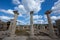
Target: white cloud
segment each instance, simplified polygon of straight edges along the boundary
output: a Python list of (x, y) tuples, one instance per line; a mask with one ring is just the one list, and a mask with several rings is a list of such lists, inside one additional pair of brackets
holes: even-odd
[(21, 23), (25, 23), (23, 21), (19, 20), (17, 20), (17, 22)]
[[(46, 24), (46, 21), (48, 21), (43, 19), (43, 18), (47, 19), (46, 18), (45, 14), (44, 16), (42, 15), (35, 15), (33, 16), (34, 20), (34, 24)], [(36, 21), (36, 19), (37, 19), (37, 20)]]
[(21, 16), (20, 17), (24, 15), (20, 14), (17, 16)]
[(26, 25), (26, 22), (21, 20), (17, 20), (17, 25)]
[(8, 13), (9, 14), (14, 14), (13, 11), (14, 10), (8, 9), (9, 10), (1, 9), (0, 8), (0, 12)]
[[(33, 19), (34, 23), (38, 23), (38, 20), (42, 19), (43, 16), (41, 15), (33, 15)], [(27, 23), (30, 23), (30, 16), (27, 16), (24, 21)]]
[(55, 2), (53, 8), (52, 6), (53, 13), (60, 13), (60, 0), (56, 1), (58, 2)]
[[(43, 16), (41, 14), (42, 17), (37, 20), (33, 20), (34, 24), (47, 24), (48, 23), (47, 19), (45, 15)], [(16, 20), (18, 21), (17, 24), (21, 25), (25, 24), (23, 25), (30, 24), (30, 19), (29, 18), (31, 17), (29, 17), (25, 20)], [(0, 16), (0, 19), (3, 20), (9, 20), (14, 18), (12, 17), (4, 16)], [(60, 19), (60, 16), (51, 16), (52, 23), (55, 23), (55, 20)], [(34, 16), (36, 17), (37, 15)], [(44, 19), (42, 18), (43, 17), (44, 17)], [(27, 20), (29, 21), (26, 21)], [(36, 18), (35, 18), (35, 19), (36, 19)]]
[(52, 16), (51, 19), (53, 20), (57, 20), (57, 17), (56, 16)]
[[(22, 0), (22, 4), (18, 5), (17, 7), (14, 8), (15, 10), (18, 10), (19, 14), (22, 14), (18, 16), (22, 16), (22, 17), (26, 18), (25, 21), (28, 20), (29, 23), (29, 18), (31, 17), (29, 16), (30, 11), (32, 11), (33, 10), (35, 13), (41, 10), (41, 3), (44, 2), (44, 0)], [(42, 18), (42, 16), (38, 16), (38, 15), (33, 16), (34, 19), (39, 19), (39, 18)], [(26, 17), (23, 15), (26, 14)], [(28, 16), (27, 15), (28, 15)], [(27, 17), (27, 18), (26, 17)]]
[[(37, 12), (41, 10), (41, 5), (43, 1), (44, 3), (44, 0), (22, 0), (21, 3), (22, 3), (21, 5), (19, 0), (13, 0), (13, 3), (16, 4), (19, 6), (14, 8), (16, 9), (17, 8), (21, 11), (27, 12), (25, 11), (29, 12), (32, 11)], [(18, 4), (19, 4), (20, 5), (18, 5)]]
[[(46, 15), (33, 15), (33, 23), (36, 24), (47, 24), (48, 23)], [(31, 16), (27, 17), (25, 21), (27, 22), (24, 22), (29, 24), (30, 22), (30, 17)]]
[(33, 15), (33, 19), (37, 19), (37, 20), (42, 18), (44, 16), (40, 15)]
[[(4, 9), (0, 9), (0, 12), (6, 13), (14, 15), (13, 10), (11, 9), (6, 10)], [(18, 16), (23, 16), (20, 12)]]
[[(1, 16), (0, 15), (0, 19), (3, 21), (11, 21), (9, 20), (13, 19), (13, 17), (3, 16), (5, 15)], [(22, 25), (26, 23), (22, 20), (17, 20), (17, 25)]]
[(51, 19), (54, 20), (60, 19), (60, 16), (51, 16)]
[(32, 11), (37, 12), (41, 10), (41, 3), (45, 1), (43, 0), (22, 0), (22, 3), (27, 11), (29, 12)]
[[(48, 24), (48, 20), (45, 14), (44, 16), (40, 15), (44, 18), (37, 19), (39, 20), (34, 20), (34, 23), (37, 24)], [(55, 23), (55, 19), (56, 20), (60, 19), (60, 16), (51, 16), (51, 19), (52, 23)]]
[(34, 20), (34, 23), (43, 24), (44, 24), (44, 20), (42, 19), (37, 19), (39, 20)]
[(16, 10), (18, 10), (19, 16), (22, 17), (26, 17), (22, 15), (27, 14), (27, 12), (24, 7), (23, 5), (17, 5), (19, 6), (13, 8)]
[(18, 10), (19, 14), (25, 14), (26, 12), (26, 11), (23, 5), (18, 5), (18, 7), (13, 8), (16, 10)]
[(9, 20), (14, 18), (12, 17), (4, 16), (0, 16), (0, 19), (3, 20)]
[[(22, 4), (19, 4), (17, 7), (14, 7), (15, 10), (18, 10), (18, 11), (20, 15), (18, 15), (24, 17), (24, 18), (27, 18), (24, 16), (23, 15), (26, 14), (26, 16), (30, 13), (30, 11), (34, 10), (34, 12), (38, 12), (39, 10), (41, 10), (41, 3), (44, 2), (44, 0), (22, 0)], [(30, 18), (28, 18), (26, 20)], [(41, 16), (40, 16), (41, 19)], [(29, 17), (29, 16), (28, 17)]]
[[(60, 15), (60, 0), (58, 0), (58, 1), (54, 3), (54, 5), (51, 10), (52, 10), (52, 13), (57, 13), (55, 14)], [(51, 19), (52, 23), (55, 23), (55, 19), (56, 20), (60, 19), (60, 16), (51, 16)]]
[[(0, 15), (0, 19), (3, 21), (11, 21), (9, 20), (13, 19), (13, 17), (3, 16), (5, 15), (1, 16)], [(21, 20), (17, 20), (17, 25), (26, 25), (25, 21)]]
[(18, 4), (20, 4), (20, 1), (18, 0), (13, 0), (12, 2), (17, 5)]

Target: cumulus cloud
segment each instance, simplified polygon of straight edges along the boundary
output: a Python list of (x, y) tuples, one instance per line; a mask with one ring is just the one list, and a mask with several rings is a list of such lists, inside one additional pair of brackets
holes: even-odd
[[(13, 17), (3, 16), (5, 15), (1, 16), (0, 15), (0, 19), (3, 21), (11, 21), (9, 20), (13, 19)], [(25, 22), (21, 20), (17, 20), (17, 25), (21, 25), (25, 24)]]
[(58, 2), (55, 2), (53, 8), (52, 6), (53, 13), (60, 13), (60, 0), (56, 1)]
[[(24, 20), (27, 21), (27, 23), (30, 23), (30, 14), (29, 16), (30, 11), (34, 11), (34, 13), (36, 13), (41, 10), (41, 5), (43, 1), (44, 3), (44, 0), (22, 0), (21, 4), (22, 2), (22, 4), (19, 5), (14, 8), (16, 10), (18, 10), (19, 14), (23, 14), (22, 15), (26, 14), (26, 18), (25, 16), (22, 16), (26, 19)], [(33, 18), (39, 20), (37, 19), (42, 18), (41, 14), (40, 16), (36, 15), (34, 15)], [(28, 15), (28, 16), (27, 17), (27, 15)]]
[(43, 0), (22, 0), (21, 4), (22, 2), (22, 4), (17, 5), (19, 6), (14, 7), (15, 10), (19, 10), (18, 11), (20, 15), (18, 16), (21, 16), (25, 14), (27, 15), (25, 16), (29, 15), (29, 12), (33, 10), (35, 12), (37, 12), (41, 10), (41, 3), (45, 1)]
[[(36, 13), (41, 10), (41, 5), (43, 1), (44, 3), (44, 0), (22, 0), (22, 4), (21, 5), (19, 0), (13, 0), (13, 3), (19, 6), (14, 7), (15, 10), (18, 10), (19, 14), (19, 16), (21, 16), (25, 18), (25, 20), (24, 21), (20, 20), (16, 20), (19, 22), (17, 23), (24, 24), (28, 24), (26, 23), (30, 24), (30, 17), (29, 13), (30, 11), (34, 11)], [(46, 15), (34, 15), (33, 14), (34, 24), (47, 24), (48, 23)], [(58, 0), (54, 5), (52, 8), (53, 12), (55, 12), (56, 14), (56, 12), (60, 13), (60, 6), (59, 8), (60, 4), (60, 0)], [(0, 12), (9, 13), (10, 14), (14, 14), (12, 9), (8, 9), (8, 10), (1, 9)], [(53, 22), (58, 19), (60, 19), (60, 16), (51, 16), (52, 22)], [(10, 17), (4, 16), (0, 16), (1, 19), (4, 19), (7, 20), (5, 19), (9, 20), (12, 18)], [(26, 14), (26, 17), (23, 15)], [(28, 17), (27, 15), (28, 13)]]
[[(60, 15), (60, 0), (58, 0), (58, 1), (54, 3), (54, 5), (51, 10), (52, 10), (52, 13), (57, 13), (55, 14), (58, 15), (57, 14)], [(60, 19), (60, 16), (56, 16), (51, 16), (52, 21), (54, 24), (55, 20)]]
[(39, 15), (42, 17), (40, 18), (36, 21), (38, 24), (48, 24), (47, 18), (46, 15)]
[[(46, 16), (44, 15), (45, 16), (39, 15), (33, 15), (33, 23), (36, 24), (47, 24), (47, 20)], [(28, 20), (28, 23), (31, 23), (29, 22), (30, 20), (30, 16), (25, 20)], [(42, 19), (45, 18), (46, 20)]]
[(27, 11), (29, 12), (32, 11), (37, 12), (41, 10), (41, 3), (45, 1), (43, 0), (22, 0), (22, 3)]
[[(38, 20), (42, 19), (44, 17), (41, 15), (33, 15), (33, 21), (34, 23), (38, 23)], [(25, 22), (30, 24), (30, 16), (27, 16), (24, 21), (25, 21)]]
[(25, 22), (21, 20), (17, 20), (17, 25), (25, 25), (26, 23)]
[[(37, 20), (34, 20), (34, 23), (37, 24), (48, 24), (48, 20), (45, 14), (44, 16), (40, 15), (43, 17)], [(51, 19), (52, 23), (55, 23), (56, 20), (60, 19), (60, 16), (51, 16)]]
[[(17, 9), (15, 8), (19, 8), (20, 11), (25, 11), (29, 12), (32, 11), (37, 12), (41, 10), (41, 5), (43, 1), (44, 3), (44, 0), (22, 0), (20, 5), (20, 2), (19, 0), (13, 0), (13, 3), (16, 4), (19, 6), (14, 8)], [(19, 4), (19, 5), (18, 5), (18, 4)]]
[(35, 25), (37, 23), (38, 24), (44, 21), (42, 19), (43, 16), (41, 15), (33, 15), (33, 21)]
[(17, 11), (21, 14), (23, 14), (27, 13), (23, 5), (19, 5), (13, 9), (17, 10), (19, 10)]
[(33, 15), (33, 19), (39, 19), (43, 17), (42, 15)]
[[(13, 10), (11, 9), (6, 10), (4, 9), (0, 9), (0, 12), (6, 13), (14, 15)], [(18, 16), (22, 16), (23, 17), (21, 13), (20, 12)]]
[(60, 16), (51, 16), (51, 19), (54, 20), (60, 19)]
[(8, 20), (13, 19), (13, 17), (4, 16), (0, 16), (0, 19), (3, 20), (7, 20), (10, 21)]
[[(30, 11), (34, 11), (36, 13), (41, 10), (41, 5), (43, 1), (44, 3), (44, 0), (22, 0), (21, 4), (22, 3), (21, 5), (19, 0), (12, 0), (13, 4), (16, 4), (17, 6), (13, 8), (16, 10), (18, 10), (19, 14), (19, 16), (21, 16), (25, 18), (27, 17), (23, 16), (26, 14), (28, 15), (26, 21), (27, 20), (29, 20), (30, 16), (30, 14), (29, 16)], [(0, 12), (8, 13), (9, 14), (13, 14), (14, 16), (13, 10), (11, 9), (6, 10), (4, 9), (0, 9)], [(6, 20), (12, 19), (10, 17), (6, 16), (0, 16), (2, 20), (3, 19), (8, 19)], [(36, 19), (42, 18), (41, 14), (40, 16), (36, 15), (35, 16), (34, 14), (33, 18)], [(22, 23), (25, 23), (25, 21), (22, 22), (23, 21), (17, 20), (21, 22)], [(30, 21), (26, 22), (29, 23), (29, 22)]]
[(14, 10), (8, 9), (9, 10), (1, 9), (0, 8), (0, 12), (9, 13), (10, 14), (14, 14), (13, 11)]
[(60, 19), (60, 16), (51, 16), (51, 19), (52, 23), (55, 23), (56, 20)]
[(20, 4), (20, 1), (18, 0), (12, 0), (13, 3), (17, 5), (18, 4)]
[(34, 20), (34, 25), (35, 23), (40, 24), (44, 24), (44, 20), (42, 19), (41, 19), (36, 20), (38, 21)]

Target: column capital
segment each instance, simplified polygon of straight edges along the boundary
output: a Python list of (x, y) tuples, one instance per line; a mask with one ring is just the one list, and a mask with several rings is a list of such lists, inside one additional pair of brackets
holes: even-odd
[(30, 14), (33, 14), (34, 12), (35, 11), (30, 11)]
[(51, 14), (52, 11), (51, 10), (47, 10), (45, 13), (47, 16), (47, 14)]
[(15, 14), (19, 15), (18, 11), (13, 11), (14, 13)]

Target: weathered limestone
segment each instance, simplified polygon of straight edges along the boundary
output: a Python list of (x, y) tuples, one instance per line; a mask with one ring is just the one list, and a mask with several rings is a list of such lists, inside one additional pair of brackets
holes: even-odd
[(13, 19), (10, 20), (11, 24), (10, 22), (9, 30), (8, 30), (10, 34), (12, 30), (13, 20)]
[(34, 32), (33, 21), (33, 11), (31, 11), (30, 14), (30, 26), (31, 24), (30, 31), (30, 36), (34, 36)]
[(14, 19), (11, 32), (11, 36), (14, 36), (15, 35), (16, 25), (16, 21), (18, 16), (18, 12), (17, 11), (13, 11), (14, 13)]
[(54, 32), (53, 25), (51, 21), (50, 14), (52, 11), (48, 10), (49, 11), (46, 11), (45, 15), (46, 13), (47, 17), (49, 25), (49, 34), (52, 38), (56, 38), (56, 36)]

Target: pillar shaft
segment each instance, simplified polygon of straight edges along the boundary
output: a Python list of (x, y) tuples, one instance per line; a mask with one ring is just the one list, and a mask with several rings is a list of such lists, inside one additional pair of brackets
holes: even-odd
[(48, 26), (49, 30), (49, 33), (50, 37), (54, 38), (58, 38), (57, 37), (55, 34), (52, 22), (50, 17), (50, 13), (53, 11), (49, 10), (48, 11), (47, 10), (45, 14), (47, 15), (47, 16), (49, 27)]
[(16, 13), (15, 15), (12, 27), (11, 35), (14, 35), (16, 30), (16, 22), (18, 15)]
[(30, 12), (30, 26), (31, 24), (30, 31), (31, 31), (30, 34), (32, 36), (34, 36), (34, 32), (33, 21), (33, 12), (34, 11)]
[(50, 36), (54, 35), (54, 31), (52, 22), (51, 21), (50, 15), (48, 14), (47, 13), (47, 17), (49, 25), (49, 31), (51, 32), (48, 32), (52, 35)]
[(52, 22), (51, 21), (50, 14), (47, 14), (47, 17), (49, 25), (49, 35), (53, 38), (57, 38), (57, 36), (55, 34)]

